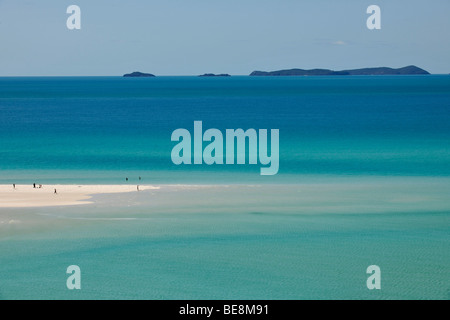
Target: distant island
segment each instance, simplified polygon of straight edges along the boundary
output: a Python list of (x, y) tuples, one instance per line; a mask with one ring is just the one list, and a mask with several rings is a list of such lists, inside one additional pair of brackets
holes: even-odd
[[(363, 75), (427, 75), (431, 73), (414, 65), (404, 67), (400, 68), (379, 67), (344, 70), (338, 71), (327, 69), (312, 69), (308, 70), (296, 68), (292, 69), (273, 71), (268, 72), (266, 71), (253, 71), (249, 76), (332, 76)], [(152, 74), (135, 71), (135, 72), (124, 74), (123, 77), (156, 77)], [(207, 73), (197, 76), (199, 77), (231, 77), (231, 74), (220, 74)]]
[(430, 74), (427, 71), (413, 65), (400, 68), (396, 69), (387, 67), (365, 68), (348, 70), (337, 71), (326, 69), (313, 69), (309, 70), (297, 69), (282, 70), (269, 72), (261, 71), (255, 71), (250, 74), (250, 76), (321, 76), (344, 75), (421, 75)]
[(127, 73), (129, 74), (124, 74), (123, 77), (155, 77), (155, 75), (149, 73), (145, 73), (139, 72), (135, 71), (137, 72)]
[(230, 75), (228, 74), (219, 74), (205, 73), (207, 74), (199, 75), (199, 77), (230, 77)]

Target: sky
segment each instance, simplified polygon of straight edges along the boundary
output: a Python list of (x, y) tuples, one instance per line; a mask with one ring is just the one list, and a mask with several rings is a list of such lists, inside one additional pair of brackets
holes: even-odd
[[(399, 67), (415, 65), (433, 73), (450, 73), (450, 0), (444, 0), (237, 0), (0, 0), (0, 76), (117, 76), (134, 71), (148, 72), (157, 75), (197, 75), (205, 73), (228, 73), (232, 75), (246, 75), (255, 70), (268, 71), (293, 68), (324, 68), (336, 70), (378, 66)], [(367, 7), (374, 4), (381, 8), (381, 30), (370, 30), (366, 27)], [(69, 30), (65, 24), (69, 16), (66, 12), (69, 5), (78, 5), (81, 10), (81, 30)]]

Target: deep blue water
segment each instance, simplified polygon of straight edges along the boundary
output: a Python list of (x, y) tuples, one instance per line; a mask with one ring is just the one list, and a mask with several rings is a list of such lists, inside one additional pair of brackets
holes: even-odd
[[(450, 76), (363, 76), (335, 77), (237, 77), (225, 78), (163, 77), (139, 79), (114, 77), (34, 78), (0, 78), (0, 183), (43, 181), (115, 182), (123, 180), (124, 176), (143, 176), (154, 182), (258, 181), (265, 182), (296, 181), (297, 175), (379, 175), (450, 176)], [(175, 143), (170, 140), (171, 132), (179, 127), (193, 131), (194, 120), (203, 120), (203, 128), (231, 129), (280, 129), (280, 168), (277, 176), (259, 177), (259, 165), (206, 165), (174, 166), (169, 155)]]

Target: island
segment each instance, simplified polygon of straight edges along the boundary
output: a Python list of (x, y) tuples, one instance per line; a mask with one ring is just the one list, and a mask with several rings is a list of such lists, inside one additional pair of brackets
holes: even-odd
[(323, 76), (346, 75), (426, 75), (430, 73), (416, 66), (412, 65), (401, 68), (393, 69), (395, 68), (383, 67), (367, 68), (347, 70), (337, 71), (326, 69), (313, 69), (309, 70), (299, 69), (293, 69), (274, 71), (270, 72), (262, 71), (255, 71), (250, 74), (250, 76)]
[(199, 75), (199, 77), (230, 77), (230, 75), (228, 74), (221, 74), (205, 73), (207, 74)]
[(135, 71), (137, 72), (127, 73), (129, 74), (124, 74), (123, 77), (155, 77), (155, 75), (149, 73), (145, 73), (139, 72)]

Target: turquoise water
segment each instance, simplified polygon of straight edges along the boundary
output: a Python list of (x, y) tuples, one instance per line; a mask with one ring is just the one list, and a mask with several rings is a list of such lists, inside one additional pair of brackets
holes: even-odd
[[(0, 299), (109, 299), (450, 299), (449, 257), (450, 205), (450, 76), (381, 76), (376, 77), (219, 78), (165, 77), (146, 79), (99, 78), (0, 78), (0, 184), (19, 183), (125, 183), (136, 184), (140, 175), (142, 184), (162, 184), (161, 189), (128, 194), (95, 196), (92, 205), (54, 208), (0, 209)], [(172, 131), (178, 128), (193, 130), (194, 120), (202, 120), (204, 128), (280, 129), (280, 172), (275, 176), (259, 176), (259, 166), (174, 166), (170, 159)], [(66, 287), (66, 267), (79, 264), (82, 272), (82, 290), (70, 292)], [(382, 290), (368, 290), (366, 268), (373, 264), (381, 266)]]
[[(189, 187), (164, 187), (158, 191), (124, 194), (120, 197), (98, 196), (95, 205), (67, 208), (15, 209), (2, 212), (4, 220), (15, 221), (3, 228), (0, 245), (2, 278), (0, 294), (3, 299), (27, 299), (74, 299), (449, 299), (448, 249), (450, 244), (448, 235), (449, 217), (449, 181), (414, 179), (406, 181), (391, 180), (383, 182), (364, 180), (304, 185)], [(65, 286), (65, 269), (72, 264), (79, 265), (82, 273), (82, 290), (70, 292)], [(382, 288), (378, 291), (369, 291), (366, 286), (366, 268), (373, 264), (380, 266)]]
[[(105, 78), (0, 78), (0, 167), (2, 171), (0, 183), (30, 183), (38, 179), (44, 183), (69, 181), (87, 183), (115, 183), (124, 181), (124, 176), (145, 177), (147, 182), (165, 183), (238, 182), (295, 182), (298, 174), (357, 175), (450, 176), (450, 76), (382, 76), (378, 77), (274, 77), (264, 78), (240, 77), (209, 79), (193, 77), (164, 77), (147, 79)], [(273, 177), (259, 177), (259, 165), (174, 166), (169, 155), (175, 143), (170, 140), (171, 133), (178, 128), (186, 128), (192, 132), (194, 120), (202, 120), (204, 129), (217, 128), (223, 132), (227, 129), (280, 129), (280, 173)]]

